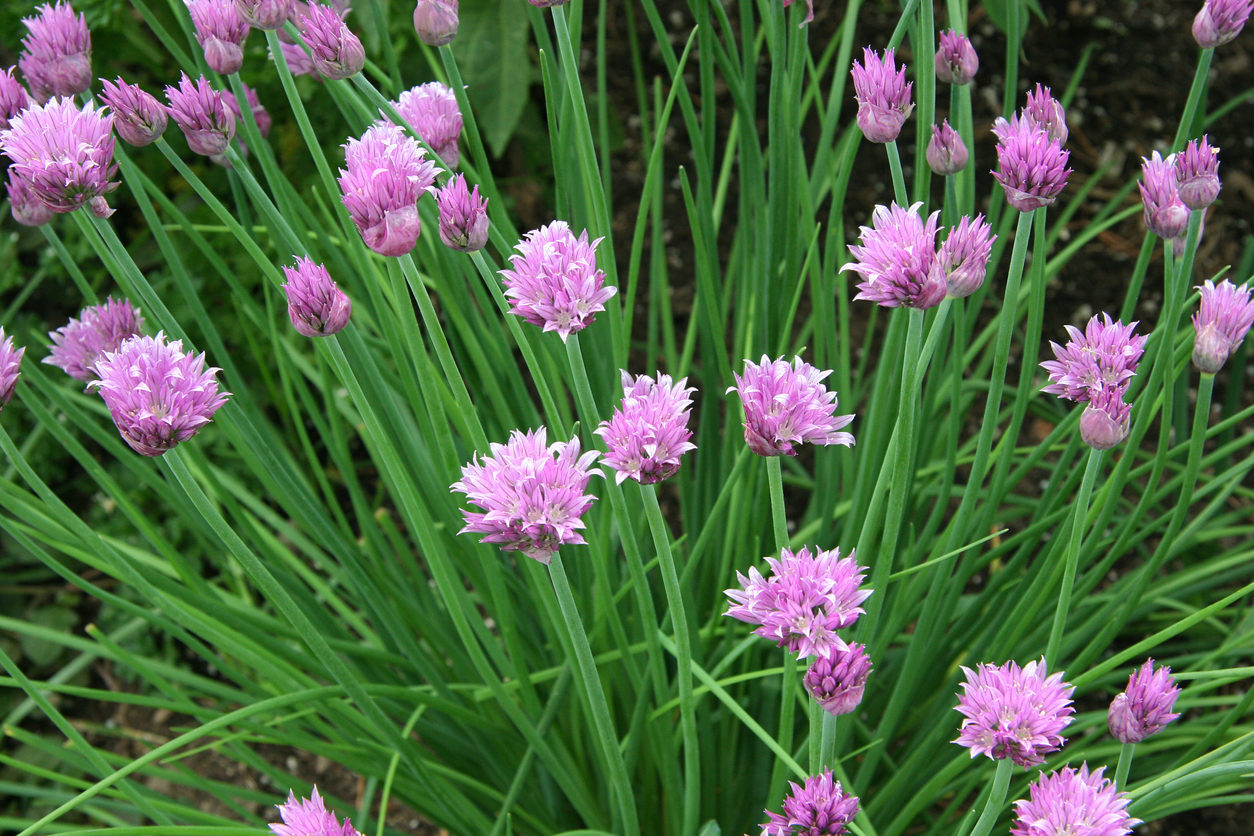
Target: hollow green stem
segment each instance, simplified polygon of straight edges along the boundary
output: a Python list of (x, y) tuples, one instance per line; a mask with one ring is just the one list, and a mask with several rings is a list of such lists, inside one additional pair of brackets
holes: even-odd
[[(784, 659), (781, 683), (781, 699), (779, 721), (776, 739), (783, 751), (792, 752), (794, 720), (797, 701), (794, 694), (797, 676), (797, 658), (789, 649), (784, 648)], [(783, 798), (784, 784), (790, 767), (783, 759), (777, 758), (773, 770), (769, 786), (768, 801), (768, 809), (778, 808)]]
[(1065, 559), (1064, 576), (1045, 656), (1047, 667), (1051, 669), (1057, 666), (1059, 652), (1066, 622), (1093, 485), (1100, 467), (1103, 450), (1091, 449), (1078, 495), (1075, 503), (1070, 538)]
[(1206, 48), (1201, 50), (1195, 74), (1181, 119), (1170, 151), (1175, 152), (1182, 150), (1190, 134), (1198, 106), (1205, 88), (1215, 48)]
[(1008, 757), (998, 761), (991, 791), (984, 809), (970, 836), (988, 836), (1000, 813), (1001, 809), (1005, 802), (1011, 776), (1013, 763)]
[(898, 147), (896, 141), (894, 140), (886, 143), (886, 147), (894, 189), (895, 202), (904, 209), (910, 205), (907, 191)]
[(779, 456), (765, 457), (771, 501), (773, 530), (777, 552), (782, 550), (789, 545), (786, 512), (783, 493), (781, 465)]
[(1121, 790), (1126, 787), (1127, 779), (1132, 762), (1136, 743), (1123, 743), (1121, 749), (1119, 758), (1115, 774), (1115, 786), (1117, 790)]

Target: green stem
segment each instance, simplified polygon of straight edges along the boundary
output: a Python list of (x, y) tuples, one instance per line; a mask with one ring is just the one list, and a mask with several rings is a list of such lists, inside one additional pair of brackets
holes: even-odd
[(779, 456), (772, 456), (765, 459), (767, 471), (771, 502), (773, 529), (777, 551), (781, 551), (789, 545), (789, 539), (787, 531), (787, 522), (782, 483), (781, 463)]
[(1127, 779), (1130, 769), (1136, 744), (1134, 743), (1123, 743), (1121, 749), (1119, 758), (1115, 774), (1115, 786), (1117, 790), (1121, 790), (1126, 787)]
[(1093, 485), (1100, 467), (1103, 450), (1091, 449), (1079, 492), (1076, 499), (1072, 521), (1071, 533), (1065, 560), (1064, 576), (1045, 656), (1047, 667), (1051, 669), (1057, 666), (1059, 652), (1066, 622)]
[(1208, 75), (1214, 52), (1214, 48), (1201, 49), (1195, 74), (1186, 103), (1171, 150), (1175, 152), (1182, 150), (1189, 136), (1197, 109), (1207, 82)]
[(988, 836), (999, 815), (1005, 800), (1009, 786), (1013, 763), (1010, 759), (1004, 758), (998, 761), (990, 795), (983, 811), (970, 836)]
[(45, 224), (38, 227), (48, 243), (55, 251), (85, 300), (91, 305), (98, 305), (98, 298), (94, 290), (90, 285), (54, 229)]
[(897, 141), (893, 140), (885, 144), (887, 151), (894, 189), (895, 200), (897, 204), (903, 208), (907, 208), (910, 204), (905, 182)]
[[(780, 715), (776, 739), (783, 751), (791, 753), (792, 749), (795, 709), (797, 701), (794, 694), (797, 676), (797, 657), (785, 647), (782, 677)], [(789, 770), (789, 764), (778, 757), (773, 769), (769, 786), (767, 810), (779, 807), (783, 797), (785, 779)]]

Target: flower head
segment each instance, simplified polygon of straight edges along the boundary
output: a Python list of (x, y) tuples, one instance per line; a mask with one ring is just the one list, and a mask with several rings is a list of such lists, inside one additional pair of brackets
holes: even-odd
[(207, 156), (224, 154), (236, 129), (235, 115), (219, 91), (215, 91), (203, 74), (194, 84), (184, 72), (177, 87), (167, 86), (165, 90), (170, 115), (182, 130), (192, 151)]
[(993, 243), (997, 239), (981, 213), (973, 219), (965, 215), (951, 231), (939, 250), (933, 269), (942, 275), (947, 288), (947, 296), (954, 298), (962, 298), (970, 295), (982, 286), (985, 278)]
[(970, 83), (979, 68), (978, 56), (967, 36), (953, 29), (941, 32), (939, 39), (939, 47), (936, 53), (935, 62), (936, 77), (943, 82), (956, 85), (964, 85)]
[(969, 159), (969, 152), (958, 133), (951, 127), (946, 119), (941, 126), (932, 125), (932, 138), (926, 150), (926, 158), (929, 166), (934, 173), (941, 176), (957, 174), (965, 167)]
[(13, 74), (14, 67), (9, 67), (5, 72), (0, 72), (0, 131), (10, 128), (9, 120), (27, 107), (30, 103), (30, 99), (26, 90)]
[(113, 160), (114, 140), (112, 133), (113, 117), (89, 103), (79, 108), (71, 98), (53, 98), (44, 105), (33, 104), (11, 120), (9, 129), (0, 133), (0, 148), (13, 160), (12, 169), (34, 195), (56, 213), (68, 213), (86, 204), (98, 217), (107, 217), (112, 213), (103, 196), (119, 185), (108, 178), (116, 173), (117, 165)]
[(1150, 158), (1143, 158), (1143, 178), (1139, 185), (1144, 207), (1145, 223), (1149, 230), (1164, 239), (1172, 239), (1180, 236), (1186, 231), (1189, 218), (1189, 210), (1178, 196), (1175, 160), (1174, 154), (1164, 159), (1155, 150)]
[(11, 336), (6, 336), (3, 326), (0, 326), (0, 409), (7, 405), (11, 399), (18, 379), (20, 375), (20, 366), (26, 347), (16, 347)]
[(1080, 419), (1080, 434), (1083, 441), (1093, 449), (1104, 450), (1112, 448), (1121, 442), (1128, 434), (1131, 405), (1122, 400), (1127, 386), (1105, 386), (1092, 393), (1086, 404)]
[(1135, 373), (1137, 365), (1143, 353), (1146, 337), (1133, 335), (1137, 322), (1126, 325), (1119, 321), (1112, 321), (1108, 314), (1103, 313), (1104, 323), (1096, 316), (1090, 319), (1083, 333), (1071, 325), (1065, 326), (1071, 338), (1064, 348), (1051, 341), (1056, 360), (1043, 361), (1040, 365), (1048, 371), (1051, 383), (1043, 387), (1042, 391), (1084, 404), (1105, 388), (1122, 388)]
[(38, 7), (36, 16), (22, 19), (29, 33), (22, 41), (23, 51), (19, 58), (19, 65), (29, 85), (32, 97), (41, 104), (55, 96), (71, 97), (89, 90), (91, 82), (91, 37), (84, 16), (76, 13), (68, 2), (59, 2), (55, 5), (48, 4)]
[(1235, 286), (1225, 279), (1218, 286), (1208, 280), (1198, 289), (1202, 292), (1199, 311), (1193, 317), (1195, 332), (1194, 364), (1204, 373), (1215, 374), (1224, 364), (1229, 356), (1242, 342), (1254, 321), (1254, 304), (1250, 299), (1250, 288), (1246, 286)]
[(1233, 40), (1241, 31), (1254, 8), (1254, 0), (1205, 0), (1204, 4), (1195, 17), (1192, 29), (1193, 35), (1201, 48), (1213, 48)]
[(189, 0), (187, 5), (195, 30), (195, 38), (204, 51), (206, 63), (215, 71), (227, 75), (237, 72), (243, 65), (243, 46), (251, 29), (237, 9), (234, 0)]
[(817, 656), (804, 676), (804, 684), (807, 691), (827, 712), (835, 716), (850, 713), (855, 710), (862, 700), (867, 679), (872, 669), (871, 663), (865, 652), (865, 645), (850, 643), (846, 651), (835, 650), (828, 656)]
[(1032, 125), (1047, 132), (1051, 140), (1060, 145), (1066, 144), (1069, 134), (1066, 122), (1065, 111), (1060, 102), (1053, 98), (1051, 90), (1038, 83), (1033, 91), (1028, 93), (1026, 104), (1021, 113), (1021, 117)]
[(1218, 148), (1210, 145), (1208, 136), (1204, 136), (1199, 140), (1191, 140), (1182, 152), (1174, 155), (1179, 198), (1191, 211), (1203, 210), (1215, 201), (1221, 189), (1221, 184), (1218, 175)]
[(104, 304), (84, 308), (77, 319), (71, 318), (66, 325), (48, 334), (52, 342), (49, 355), (42, 362), (60, 368), (73, 378), (88, 383), (97, 378), (95, 364), (104, 354), (117, 351), (123, 342), (142, 333), (143, 320), (139, 311), (126, 298), (119, 301), (109, 297)]
[(161, 136), (168, 124), (168, 113), (166, 107), (136, 85), (127, 84), (119, 77), (116, 82), (101, 79), (103, 90), (101, 98), (109, 107), (114, 117), (114, 129), (123, 140), (134, 146), (143, 146), (151, 143)]
[(324, 337), (338, 333), (347, 325), (352, 311), (351, 301), (331, 278), (326, 268), (306, 257), (297, 256), (295, 267), (284, 266), (283, 270), (287, 280), (283, 286), (288, 300), (289, 317), (296, 331), (306, 337)]
[(833, 779), (832, 771), (828, 770), (818, 775), (808, 778), (803, 786), (790, 782), (791, 794), (783, 801), (783, 815), (767, 812), (769, 821), (761, 826), (761, 836), (840, 836), (848, 831), (846, 825), (857, 816), (859, 808), (858, 798), (845, 792), (840, 782)]
[(623, 400), (608, 421), (603, 421), (595, 433), (602, 436), (608, 449), (604, 463), (616, 471), (616, 482), (620, 484), (629, 477), (642, 484), (653, 484), (669, 478), (679, 470), (681, 455), (697, 447), (689, 441), (692, 435), (689, 426), (692, 388), (685, 388), (686, 378), (673, 384), (670, 376), (658, 373), (657, 380), (644, 375), (634, 377), (622, 370)]
[(12, 216), (17, 223), (27, 226), (36, 227), (41, 226), (51, 220), (53, 216), (52, 210), (41, 200), (31, 192), (25, 181), (20, 178), (14, 168), (10, 165), (8, 179), (6, 186), (10, 201)]
[(764, 354), (757, 365), (746, 359), (743, 376), (734, 374), (736, 385), (726, 391), (738, 391), (745, 411), (745, 440), (752, 451), (760, 456), (798, 455), (795, 446), (807, 442), (826, 446), (834, 444), (854, 446), (853, 434), (839, 431), (853, 420), (854, 414), (836, 416), (837, 393), (826, 389), (822, 382), (832, 371), (822, 371), (796, 357), (791, 365), (783, 359), (772, 361)]
[(765, 579), (756, 567), (750, 567), (748, 576), (736, 572), (740, 589), (729, 589), (724, 592), (733, 602), (725, 614), (743, 622), (760, 625), (753, 633), (772, 640), (805, 658), (848, 651), (849, 647), (836, 631), (852, 626), (865, 611), (860, 605), (873, 593), (871, 589), (859, 589), (867, 570), (857, 564), (855, 551), (842, 560), (839, 549), (812, 552), (804, 547), (796, 552), (783, 548), (780, 559), (766, 558), (772, 574)]
[(877, 205), (872, 213), (872, 227), (860, 227), (861, 245), (850, 246), (849, 251), (857, 261), (846, 264), (840, 269), (858, 272), (864, 279), (855, 298), (873, 301), (886, 307), (904, 306), (925, 309), (939, 304), (946, 292), (944, 278), (932, 270), (935, 261), (939, 211), (935, 212), (925, 220), (917, 214), (921, 203), (912, 204), (907, 210), (894, 203), (889, 206)]
[(464, 122), (453, 90), (437, 81), (418, 85), (402, 93), (397, 101), (393, 103), (397, 111), (415, 132), (436, 154), (448, 169), (456, 168), (460, 158), (458, 144)]
[(999, 117), (995, 122), (993, 131), (1000, 138), (996, 149), (1000, 171), (994, 172), (994, 176), (1003, 187), (1007, 201), (1012, 207), (1024, 213), (1052, 204), (1065, 186), (1071, 170), (1066, 168), (1070, 151), (1063, 150), (1060, 143), (1051, 138), (1047, 130), (1036, 126), (1029, 119), (1016, 118), (1009, 122)]
[(1029, 787), (1030, 799), (1015, 801), (1017, 819), (1010, 836), (1127, 836), (1140, 821), (1129, 816), (1126, 809), (1131, 799), (1127, 793), (1119, 792), (1113, 782), (1103, 778), (1104, 766), (1090, 773), (1085, 762), (1078, 771), (1069, 767), (1049, 774), (1041, 773)]
[(446, 45), (454, 39), (458, 31), (459, 19), (459, 0), (418, 0), (413, 15), (413, 22), (416, 33), (420, 41), (429, 46), (438, 47)]
[(461, 252), (472, 252), (482, 249), (487, 243), (490, 223), (487, 211), (487, 198), (480, 196), (477, 184), (472, 190), (468, 190), (464, 175), (459, 173), (448, 180), (436, 194), (436, 200), (439, 211), (439, 232), (441, 240), (446, 246)]
[(585, 543), (580, 531), (585, 527), (581, 518), (597, 497), (585, 493), (590, 478), (600, 472), (588, 469), (599, 455), (597, 451), (582, 453), (577, 435), (571, 441), (546, 444), (547, 430), (542, 427), (533, 432), (513, 431), (507, 444), (491, 444), (491, 455), (471, 462), (462, 468), (462, 479), (452, 485), (451, 489), (465, 494), (469, 502), (484, 509), (484, 513), (463, 511), (466, 525), (459, 533), (473, 532), (486, 535), (480, 542), (499, 544), (504, 551), (518, 551), (547, 565), (561, 546)]
[(577, 239), (564, 221), (556, 220), (546, 226), (529, 232), (517, 245), (518, 252), (510, 257), (511, 269), (499, 271), (507, 287), (505, 294), (511, 301), (511, 313), (546, 331), (556, 331), (563, 340), (589, 326), (597, 312), (605, 310), (604, 305), (618, 290), (612, 286), (604, 286), (605, 273), (596, 267), (595, 250), (601, 239), (589, 243), (586, 229)]
[(276, 30), (282, 28), (292, 14), (293, 0), (234, 0), (239, 14), (248, 24), (254, 28), (265, 30)]
[(95, 373), (100, 378), (89, 383), (89, 388), (98, 388), (124, 440), (135, 450), (145, 456), (158, 456), (196, 435), (226, 401), (229, 393), (221, 392), (215, 376), (219, 368), (205, 368), (204, 354), (196, 355), (182, 350), (182, 340), (167, 341), (163, 333), (154, 337), (136, 336), (127, 340), (114, 352), (105, 352), (95, 365)]
[(339, 12), (329, 6), (311, 2), (307, 4), (307, 12), (301, 16), (300, 25), (301, 35), (311, 50), (313, 65), (322, 77), (334, 80), (347, 79), (362, 71), (365, 60), (364, 48), (358, 37), (349, 30)]
[(292, 791), (284, 804), (277, 805), (283, 822), (268, 825), (275, 836), (362, 836), (352, 826), (347, 817), (341, 825), (333, 812), (327, 810), (325, 804), (315, 785), (309, 799), (297, 799)]
[(417, 202), (434, 182), (437, 169), (420, 146), (400, 128), (391, 124), (371, 126), (359, 139), (350, 138), (345, 146), (346, 168), (340, 170), (338, 181), (342, 191), (342, 200), (367, 246), (376, 253), (387, 256), (401, 256), (412, 250), (421, 231)]
[(1123, 744), (1135, 744), (1156, 733), (1181, 715), (1172, 712), (1180, 692), (1168, 666), (1155, 669), (1153, 658), (1148, 660), (1130, 676), (1126, 689), (1114, 698), (1108, 710), (1108, 725), (1112, 735)]
[(1043, 755), (1059, 750), (1065, 741), (1060, 732), (1072, 721), (1071, 694), (1075, 688), (1062, 681), (1062, 672), (1047, 676), (1044, 658), (1037, 662), (1031, 662), (1021, 668), (1013, 660), (1002, 666), (978, 665), (976, 671), (962, 667), (966, 677), (956, 710), (964, 715), (958, 740), (952, 741), (970, 749), (972, 758), (983, 753), (993, 759), (1010, 759), (1016, 764), (1026, 767), (1044, 762)]
[(887, 143), (896, 139), (914, 106), (911, 100), (912, 84), (905, 81), (906, 67), (896, 68), (893, 49), (886, 49), (882, 57), (869, 48), (864, 48), (863, 63), (853, 62), (852, 73), (858, 110), (856, 120), (860, 129), (870, 142)]

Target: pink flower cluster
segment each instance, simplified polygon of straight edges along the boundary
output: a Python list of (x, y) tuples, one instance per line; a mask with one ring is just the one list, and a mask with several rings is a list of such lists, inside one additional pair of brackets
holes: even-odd
[(866, 682), (872, 669), (872, 665), (863, 644), (851, 643), (846, 651), (836, 650), (827, 656), (817, 656), (804, 677), (804, 685), (808, 693), (829, 713), (836, 716), (853, 712), (863, 699)]
[(674, 383), (670, 376), (659, 373), (656, 380), (645, 375), (635, 377), (622, 371), (623, 399), (608, 421), (604, 421), (594, 432), (604, 439), (608, 451), (603, 463), (616, 471), (616, 484), (630, 478), (641, 484), (653, 484), (669, 478), (678, 471), (682, 454), (697, 448), (690, 441), (692, 434), (688, 427), (693, 388), (685, 388), (686, 378)]
[(893, 48), (887, 49), (882, 56), (865, 47), (862, 63), (854, 61), (852, 75), (858, 109), (856, 119), (858, 126), (868, 141), (881, 144), (895, 141), (914, 107), (912, 100), (912, 83), (905, 82), (906, 70), (904, 64), (900, 69), (896, 66)]
[(0, 411), (11, 399), (20, 375), (20, 365), (26, 348), (15, 346), (12, 336), (6, 336), (3, 326), (0, 326)]
[(1115, 697), (1108, 710), (1108, 726), (1112, 735), (1123, 744), (1135, 744), (1156, 733), (1181, 715), (1172, 711), (1180, 692), (1171, 673), (1170, 667), (1154, 668), (1154, 659), (1148, 659), (1143, 665), (1130, 676), (1126, 690)]
[(1022, 212), (1028, 212), (1052, 204), (1065, 186), (1071, 170), (1066, 167), (1070, 153), (1062, 148), (1068, 136), (1064, 113), (1060, 103), (1054, 100), (1049, 90), (1038, 84), (1023, 110), (1008, 121), (999, 117), (992, 128), (999, 141), (996, 150), (1000, 170), (992, 173), (1003, 187), (1007, 201), (1012, 207)]
[(789, 781), (791, 792), (783, 801), (783, 814), (767, 813), (769, 821), (761, 826), (761, 836), (840, 836), (847, 832), (847, 825), (857, 816), (859, 809), (859, 799), (845, 791), (839, 781), (834, 780), (832, 771), (828, 770), (805, 780), (804, 787)]
[(764, 354), (758, 364), (745, 360), (744, 375), (734, 375), (736, 385), (726, 392), (737, 391), (745, 412), (745, 439), (752, 452), (762, 456), (797, 456), (796, 445), (807, 442), (822, 445), (840, 444), (848, 447), (855, 445), (853, 434), (839, 431), (853, 421), (854, 414), (835, 416), (838, 405), (837, 393), (826, 389), (822, 382), (832, 371), (822, 371), (796, 357), (791, 365), (782, 358), (774, 361)]
[(1123, 396), (1143, 354), (1146, 337), (1133, 335), (1137, 322), (1125, 325), (1103, 313), (1104, 322), (1094, 315), (1083, 333), (1072, 326), (1065, 326), (1071, 338), (1065, 347), (1051, 341), (1056, 360), (1043, 361), (1040, 365), (1048, 371), (1050, 382), (1041, 390), (1065, 399), (1088, 405), (1081, 419), (1081, 434), (1089, 445), (1098, 449), (1108, 449), (1119, 443), (1127, 433), (1130, 409)]
[(556, 331), (564, 342), (571, 336), (592, 324), (596, 313), (605, 310), (604, 304), (616, 294), (618, 288), (604, 285), (605, 273), (596, 267), (595, 250), (601, 239), (589, 242), (586, 229), (576, 238), (566, 221), (556, 220), (548, 225), (529, 232), (517, 245), (518, 252), (510, 257), (511, 268), (499, 271), (507, 288), (504, 295), (511, 300), (511, 313), (548, 332)]
[(347, 817), (341, 825), (334, 813), (328, 810), (315, 785), (309, 799), (297, 799), (292, 791), (285, 803), (277, 806), (283, 823), (269, 824), (271, 832), (276, 836), (362, 836), (352, 825)]
[(959, 739), (952, 741), (970, 749), (971, 757), (983, 754), (993, 759), (1007, 759), (1025, 768), (1044, 762), (1043, 755), (1059, 750), (1065, 741), (1060, 732), (1072, 722), (1071, 696), (1074, 688), (1062, 680), (1062, 673), (1048, 675), (1043, 657), (1039, 662), (1031, 662), (1021, 668), (1012, 661), (1000, 666), (980, 664), (975, 671), (962, 667), (966, 680), (956, 708), (965, 718), (961, 724)]
[(1199, 370), (1207, 374), (1215, 374), (1220, 370), (1232, 352), (1240, 346), (1254, 321), (1254, 305), (1250, 298), (1250, 288), (1244, 285), (1239, 287), (1224, 279), (1217, 285), (1207, 279), (1202, 287), (1196, 288), (1201, 291), (1201, 301), (1198, 313), (1194, 315), (1195, 341), (1193, 361)]
[(1131, 800), (1127, 793), (1119, 792), (1113, 782), (1103, 778), (1104, 767), (1090, 773), (1085, 762), (1078, 771), (1069, 767), (1049, 774), (1041, 773), (1029, 788), (1030, 799), (1015, 801), (1017, 818), (1010, 836), (1127, 836), (1140, 821), (1128, 815), (1126, 809)]
[(23, 50), (18, 63), (28, 83), (32, 97), (41, 105), (54, 97), (72, 97), (89, 90), (91, 82), (91, 36), (83, 15), (77, 14), (68, 2), (58, 2), (55, 6), (48, 4), (39, 7), (37, 16), (22, 19), (29, 33), (22, 41)]
[(447, 168), (456, 168), (460, 160), (458, 144), (463, 126), (463, 120), (454, 91), (441, 83), (434, 81), (419, 85), (401, 93), (397, 101), (392, 103), (400, 115), (414, 131), (435, 153)]
[(109, 179), (116, 173), (117, 165), (114, 160), (113, 116), (91, 104), (77, 106), (71, 97), (57, 97), (44, 104), (33, 104), (11, 119), (9, 129), (0, 133), (0, 149), (12, 159), (11, 174), (21, 180), (30, 193), (55, 213), (67, 213), (85, 205), (98, 217), (107, 217), (112, 213), (103, 196), (117, 187), (117, 182)]
[(104, 304), (84, 308), (77, 319), (71, 318), (66, 325), (48, 334), (52, 341), (49, 355), (41, 362), (61, 368), (72, 378), (85, 382), (97, 379), (95, 364), (104, 354), (117, 351), (125, 340), (141, 335), (143, 322), (139, 311), (126, 299), (119, 301), (108, 298)]
[(345, 146), (346, 168), (340, 170), (339, 182), (343, 202), (368, 248), (381, 255), (398, 257), (412, 250), (422, 229), (416, 202), (434, 183), (437, 170), (422, 148), (399, 127), (389, 124), (370, 127), (359, 139), (350, 138)]

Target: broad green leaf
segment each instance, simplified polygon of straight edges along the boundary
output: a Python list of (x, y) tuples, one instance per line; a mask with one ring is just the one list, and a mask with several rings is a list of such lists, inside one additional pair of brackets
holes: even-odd
[(525, 17), (514, 4), (505, 0), (465, 0), (461, 3), (458, 34), (452, 45), (478, 124), (492, 154), (497, 157), (504, 151), (523, 111), (532, 77), (532, 69), (526, 48), (529, 29)]

